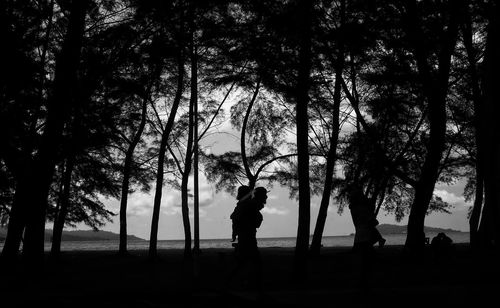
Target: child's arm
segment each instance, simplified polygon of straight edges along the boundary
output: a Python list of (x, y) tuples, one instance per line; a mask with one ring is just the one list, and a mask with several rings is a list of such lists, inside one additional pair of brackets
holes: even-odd
[(237, 236), (236, 228), (233, 222), (232, 227), (232, 238), (231, 242), (235, 242), (237, 237)]

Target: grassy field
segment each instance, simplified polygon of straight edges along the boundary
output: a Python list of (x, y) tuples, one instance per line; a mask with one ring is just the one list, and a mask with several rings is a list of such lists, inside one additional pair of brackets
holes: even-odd
[(160, 250), (158, 261), (149, 261), (145, 251), (139, 251), (123, 258), (112, 252), (65, 252), (58, 261), (47, 259), (42, 269), (34, 271), (21, 262), (8, 266), (1, 259), (0, 307), (263, 307), (267, 304), (273, 307), (436, 307), (480, 307), (489, 300), (498, 300), (500, 270), (498, 264), (498, 259), (491, 255), (474, 256), (466, 244), (456, 244), (453, 252), (448, 256), (438, 258), (428, 249), (422, 259), (415, 261), (405, 257), (401, 246), (387, 246), (381, 249), (377, 248), (375, 256), (368, 262), (361, 255), (351, 252), (349, 248), (324, 248), (320, 256), (309, 257), (308, 279), (297, 284), (292, 278), (293, 248), (262, 248), (263, 276), (263, 292), (254, 292), (248, 278), (254, 269), (248, 268), (229, 280), (229, 274), (236, 264), (232, 249), (204, 249), (199, 258), (197, 279), (187, 275), (180, 250)]

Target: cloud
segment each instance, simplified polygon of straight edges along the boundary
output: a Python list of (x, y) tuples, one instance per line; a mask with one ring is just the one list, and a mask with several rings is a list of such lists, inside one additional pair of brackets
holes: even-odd
[(182, 208), (179, 206), (170, 206), (161, 209), (161, 213), (167, 215), (171, 216), (176, 215), (181, 215), (182, 211)]
[(127, 208), (127, 216), (149, 216), (151, 213), (151, 207), (149, 206), (145, 203), (139, 205), (138, 206)]
[(265, 206), (262, 210), (262, 212), (266, 214), (277, 215), (286, 215), (290, 212), (286, 209), (278, 209), (280, 208)]
[(270, 194), (272, 195), (268, 195), (268, 199), (271, 200), (277, 200), (279, 197), (276, 195), (274, 194)]
[[(130, 216), (148, 216), (152, 215), (154, 201), (155, 191), (153, 188), (149, 193), (137, 192), (128, 196), (127, 215)], [(162, 198), (160, 208), (161, 213), (167, 215), (181, 215), (181, 192), (168, 186), (164, 186), (162, 193)], [(213, 187), (208, 182), (201, 172), (200, 174), (199, 189), (199, 202), (200, 208), (209, 206), (213, 204), (215, 195)], [(110, 202), (110, 207), (115, 211), (119, 211), (119, 201), (117, 202)], [(188, 201), (189, 206), (193, 207), (193, 197), (191, 196)], [(207, 213), (200, 210), (200, 218)], [(190, 180), (190, 186), (192, 190), (192, 177)]]
[(442, 189), (436, 189), (434, 192), (435, 195), (439, 197), (444, 201), (456, 207), (459, 206), (465, 207), (470, 205), (466, 203), (466, 202), (463, 196), (459, 196), (452, 192)]
[(149, 194), (143, 193), (135, 193), (128, 196), (127, 211), (127, 216), (146, 216), (151, 214), (153, 202)]

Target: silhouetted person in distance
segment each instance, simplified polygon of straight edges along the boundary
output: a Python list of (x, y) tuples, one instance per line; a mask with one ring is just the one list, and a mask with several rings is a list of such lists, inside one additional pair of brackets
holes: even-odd
[(438, 259), (449, 256), (453, 248), (453, 242), (451, 238), (446, 235), (442, 232), (440, 232), (432, 239), (431, 244), (431, 248), (433, 252), (435, 257)]
[(385, 241), (376, 228), (378, 222), (375, 216), (373, 203), (365, 196), (361, 185), (356, 183), (348, 187), (347, 193), (350, 211), (355, 229), (354, 243), (352, 251), (356, 253), (355, 263), (355, 267), (359, 272), (354, 276), (358, 276), (358, 281), (361, 292), (368, 293), (371, 286), (370, 281), (370, 277), (375, 260), (375, 256), (373, 246), (377, 241), (382, 247)]
[(368, 251), (372, 249), (374, 244), (378, 242), (381, 247), (385, 244), (385, 240), (377, 229), (378, 222), (375, 216), (375, 212), (373, 204), (364, 194), (362, 187), (358, 184), (354, 184), (349, 187), (348, 193), (349, 207), (355, 229), (355, 236), (354, 240), (353, 251)]
[[(384, 247), (385, 243), (385, 240), (380, 233), (377, 228), (378, 224), (379, 224), (377, 219), (375, 216), (375, 207), (370, 207), (370, 212), (372, 213), (372, 217), (370, 220), (370, 226), (372, 234), (372, 245), (378, 243), (379, 247)], [(369, 202), (370, 205), (373, 202)]]
[(267, 190), (262, 187), (257, 187), (253, 192), (253, 197), (242, 201), (232, 214), (233, 224), (237, 224), (232, 227), (236, 229), (238, 242), (234, 245), (237, 264), (235, 268), (230, 275), (230, 279), (246, 265), (253, 265), (254, 287), (259, 291), (261, 291), (262, 275), (262, 263), (260, 253), (258, 249), (256, 235), (257, 228), (259, 228), (263, 220), (263, 217), (259, 210), (263, 209), (267, 199)]
[(249, 186), (243, 185), (238, 188), (237, 195), (236, 199), (238, 200), (237, 204), (233, 212), (230, 217), (232, 221), (232, 237), (231, 241), (234, 242), (237, 240), (238, 233), (238, 229), (239, 221), (241, 217), (242, 210), (244, 206), (251, 202), (253, 190)]

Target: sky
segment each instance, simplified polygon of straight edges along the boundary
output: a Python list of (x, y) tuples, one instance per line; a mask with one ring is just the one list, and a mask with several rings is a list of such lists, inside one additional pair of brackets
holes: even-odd
[[(231, 238), (231, 221), (229, 217), (236, 204), (235, 196), (229, 194), (225, 192), (216, 192), (213, 184), (208, 182), (200, 171), (200, 239)], [(284, 187), (275, 186), (270, 189), (266, 206), (262, 211), (264, 220), (257, 233), (259, 238), (272, 237), (295, 237), (297, 232), (298, 212), (298, 202), (289, 198), (288, 190)], [(434, 193), (453, 206), (450, 214), (441, 214), (435, 213), (427, 216), (425, 224), (434, 227), (449, 228), (468, 232), (467, 210), (471, 204), (467, 204), (463, 197), (463, 188), (465, 183), (462, 181), (450, 186), (437, 185)], [(164, 185), (158, 235), (158, 240), (184, 239), (181, 211), (181, 192)], [(144, 239), (149, 239), (150, 234), (154, 189), (153, 185), (152, 193), (137, 192), (129, 196), (127, 218), (128, 234), (137, 236)], [(325, 236), (347, 235), (355, 232), (348, 208), (341, 216), (337, 212), (337, 205), (331, 200), (324, 232)], [(218, 129), (226, 134), (213, 134), (204, 141), (215, 152), (231, 150), (239, 151), (239, 138), (231, 129), (229, 124), (225, 123)], [(311, 234), (313, 233), (320, 202), (320, 196), (311, 196)], [(378, 218), (380, 223), (397, 224), (407, 224), (407, 218), (397, 223), (394, 216), (381, 211)], [(115, 213), (119, 213), (119, 200), (113, 199), (103, 200), (107, 208)], [(106, 225), (103, 230), (119, 233), (119, 217), (116, 215), (113, 222)], [(193, 207), (190, 207), (191, 223), (191, 228), (193, 231), (192, 220)], [(261, 186), (267, 183), (256, 183)]]
[[(213, 187), (204, 181), (200, 188), (200, 235), (201, 239), (229, 238), (231, 234), (231, 221), (229, 217), (235, 206), (235, 197), (224, 192), (216, 193)], [(262, 210), (264, 221), (258, 232), (258, 237), (296, 237), (298, 204), (295, 200), (289, 200), (287, 188), (274, 186), (271, 190), (265, 208)], [(460, 184), (450, 187), (437, 186), (435, 193), (454, 206), (451, 214), (430, 214), (426, 220), (426, 226), (449, 228), (468, 232), (467, 211), (468, 206), (460, 194)], [(180, 192), (164, 187), (164, 196), (162, 202), (158, 236), (159, 240), (178, 239), (184, 239), (180, 203)], [(149, 239), (153, 198), (153, 194), (136, 193), (129, 196), (128, 215), (128, 233), (144, 239)], [(348, 209), (341, 216), (337, 212), (337, 204), (330, 204), (324, 236), (345, 235), (355, 232)], [(314, 196), (311, 200), (311, 235), (313, 231), (319, 207), (320, 198)], [(378, 216), (380, 223), (398, 224), (406, 224), (406, 218), (401, 223), (397, 223), (392, 215), (382, 212)], [(117, 215), (112, 223), (107, 224), (103, 230), (119, 233), (119, 220)], [(119, 208), (119, 200), (104, 200), (108, 208), (117, 213)], [(192, 207), (190, 211), (192, 224)]]

